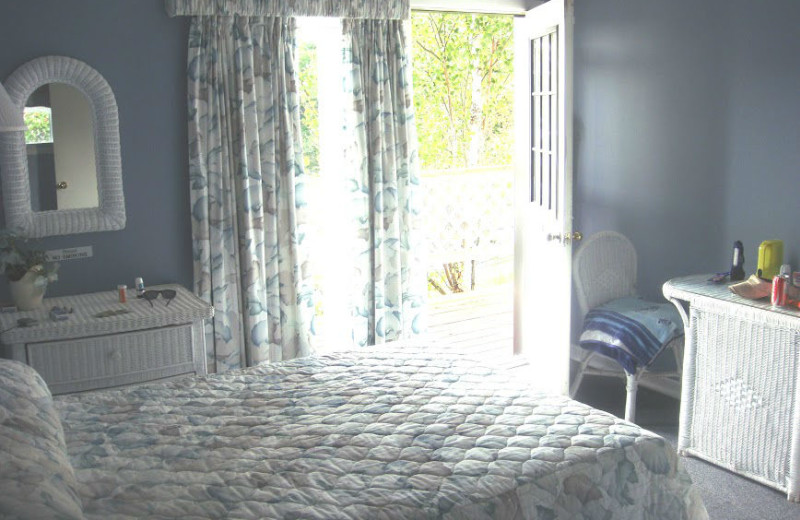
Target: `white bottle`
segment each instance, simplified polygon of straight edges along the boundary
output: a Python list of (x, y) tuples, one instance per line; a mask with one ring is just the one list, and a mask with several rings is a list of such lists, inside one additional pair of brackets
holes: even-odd
[(135, 283), (136, 297), (138, 298), (142, 298), (145, 291), (144, 286), (143, 280), (140, 276), (135, 279)]

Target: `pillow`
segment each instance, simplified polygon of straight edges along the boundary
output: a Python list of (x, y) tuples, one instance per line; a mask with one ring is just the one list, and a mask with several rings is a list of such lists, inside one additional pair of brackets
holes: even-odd
[(78, 487), (73, 470), (68, 458), (62, 426), (53, 404), (52, 397), (47, 385), (34, 369), (20, 362), (0, 358), (0, 517), (4, 518), (69, 519), (83, 519), (82, 505), (77, 491)]
[(580, 346), (597, 352), (615, 360), (629, 373), (633, 374), (640, 368), (649, 366), (668, 343), (683, 333), (683, 324), (676, 308), (670, 303), (660, 303), (650, 302), (637, 297), (624, 297), (606, 303), (588, 312), (584, 320), (583, 330), (580, 339)]

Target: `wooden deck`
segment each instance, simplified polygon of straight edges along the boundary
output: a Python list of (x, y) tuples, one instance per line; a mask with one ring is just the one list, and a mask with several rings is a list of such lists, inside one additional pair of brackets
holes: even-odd
[(421, 340), (438, 349), (454, 351), (474, 358), (490, 360), (510, 368), (526, 364), (522, 359), (513, 355), (513, 288), (510, 284), (496, 288), (430, 298), (428, 302), (428, 335)]

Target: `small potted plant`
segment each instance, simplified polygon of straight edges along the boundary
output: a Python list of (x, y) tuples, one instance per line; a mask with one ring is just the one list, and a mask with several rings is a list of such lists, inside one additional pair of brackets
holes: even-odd
[(58, 264), (47, 262), (45, 251), (25, 246), (26, 239), (15, 232), (10, 230), (0, 230), (0, 270), (8, 277), (12, 298), (16, 307), (20, 310), (30, 310), (38, 308), (42, 302), (48, 283), (57, 280), (57, 274)]

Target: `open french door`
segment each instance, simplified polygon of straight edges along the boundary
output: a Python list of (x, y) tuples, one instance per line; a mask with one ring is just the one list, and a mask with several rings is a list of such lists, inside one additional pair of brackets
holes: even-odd
[(515, 268), (515, 353), (526, 356), (530, 363), (531, 382), (540, 390), (566, 394), (569, 386), (569, 356), (571, 324), (571, 277), (572, 241), (581, 237), (572, 228), (572, 44), (573, 0), (550, 0), (515, 20), (516, 133)]

